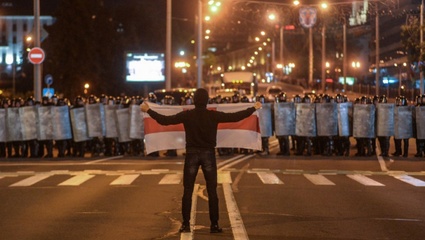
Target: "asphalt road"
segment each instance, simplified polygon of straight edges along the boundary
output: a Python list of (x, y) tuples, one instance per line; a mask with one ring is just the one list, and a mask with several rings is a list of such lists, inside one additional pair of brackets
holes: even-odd
[(157, 158), (141, 157), (92, 158), (76, 159), (12, 159), (0, 160), (0, 239), (29, 239), (33, 240), (58, 239), (224, 239), (374, 239), (399, 239), (420, 240), (425, 239), (425, 158), (415, 158), (413, 149), (408, 158), (355, 157), (353, 149), (351, 157), (295, 156), (276, 156), (277, 149), (276, 140), (271, 140), (271, 154), (234, 155), (218, 157), (219, 176), (220, 224), (224, 229), (224, 234), (209, 234), (208, 201), (202, 173), (198, 174), (193, 211), (193, 233), (179, 234), (183, 158), (181, 151), (176, 158), (162, 157)]

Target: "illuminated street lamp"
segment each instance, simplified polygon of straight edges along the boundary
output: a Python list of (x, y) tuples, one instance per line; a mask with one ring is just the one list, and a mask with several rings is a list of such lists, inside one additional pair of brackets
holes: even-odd
[(86, 94), (88, 94), (88, 90), (90, 86), (89, 83), (85, 83), (84, 86), (84, 94), (88, 95)]

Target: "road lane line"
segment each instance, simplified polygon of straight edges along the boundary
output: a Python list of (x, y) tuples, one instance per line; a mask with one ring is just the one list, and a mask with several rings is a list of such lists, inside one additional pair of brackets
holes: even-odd
[(366, 186), (385, 186), (385, 185), (374, 180), (363, 175), (355, 174), (347, 174), (346, 176)]
[(112, 156), (114, 157), (110, 157), (97, 160), (87, 162), (81, 163), (86, 165), (93, 164), (106, 161), (120, 158), (123, 158), (123, 156)]
[(393, 177), (411, 185), (418, 187), (425, 187), (425, 182), (416, 178), (406, 175), (394, 175)]
[(228, 183), (232, 183), (232, 181), (231, 176), (229, 171), (219, 171), (218, 174), (217, 183), (219, 184)]
[(230, 163), (225, 165), (218, 169), (218, 171), (222, 171), (223, 170), (239, 163), (243, 161), (253, 157), (255, 155), (253, 154), (251, 155), (244, 156), (243, 158), (242, 158)]
[(191, 215), (190, 226), (191, 224), (191, 232), (187, 233), (181, 233), (180, 238), (182, 240), (190, 240), (194, 239), (194, 233), (196, 221), (197, 202), (198, 192), (199, 188), (199, 184), (195, 184), (192, 196)]
[(221, 167), (223, 165), (229, 164), (228, 163), (240, 158), (241, 158), (245, 155), (238, 155), (236, 156), (231, 158), (217, 164), (217, 167)]
[(180, 184), (182, 179), (182, 174), (165, 174), (165, 176), (160, 180), (159, 184), (162, 185)]
[(128, 185), (132, 184), (133, 181), (141, 175), (137, 174), (129, 174), (127, 175), (122, 175), (120, 176), (112, 182), (111, 181), (110, 185)]
[(9, 186), (12, 187), (23, 187), (30, 186), (49, 177), (52, 175), (46, 174), (40, 174), (33, 176), (29, 177), (11, 185)]
[(85, 174), (81, 175), (77, 175), (57, 185), (60, 186), (78, 186), (90, 179), (94, 177), (96, 175), (92, 175)]
[(382, 171), (387, 172), (388, 170), (387, 166), (386, 165), (385, 161), (381, 155), (380, 157), (381, 153), (381, 148), (379, 142), (380, 141), (376, 141), (376, 146), (375, 150), (378, 162), (380, 166), (381, 170)]
[(269, 172), (256, 172), (257, 175), (263, 183), (264, 184), (284, 184), (276, 175), (276, 174)]
[(233, 235), (235, 240), (247, 240), (249, 239), (244, 225), (235, 199), (233, 193), (232, 189), (229, 183), (224, 183), (223, 186), (224, 195), (228, 213), (232, 229)]
[(323, 175), (315, 174), (304, 174), (305, 177), (314, 184), (317, 185), (327, 185), (331, 186), (336, 184), (334, 183), (324, 176)]

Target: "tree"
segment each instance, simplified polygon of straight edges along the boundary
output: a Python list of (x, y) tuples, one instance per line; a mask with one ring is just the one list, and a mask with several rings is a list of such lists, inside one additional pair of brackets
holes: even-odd
[[(420, 70), (425, 71), (423, 64), (425, 58), (425, 51), (423, 51), (421, 56), (421, 49), (424, 50), (424, 45), (421, 46), (420, 39), (420, 25), (418, 17), (411, 15), (408, 19), (407, 23), (401, 27), (401, 31), (402, 43), (407, 53), (408, 60), (410, 66), (414, 65), (418, 66), (422, 66), (420, 69), (419, 67), (415, 70)], [(413, 70), (411, 76), (414, 77)], [(418, 62), (422, 64), (414, 64)]]

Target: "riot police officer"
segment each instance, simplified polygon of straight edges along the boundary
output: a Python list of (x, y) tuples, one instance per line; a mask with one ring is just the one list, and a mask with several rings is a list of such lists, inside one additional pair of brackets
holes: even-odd
[[(65, 157), (65, 152), (67, 148), (67, 142), (69, 142), (65, 139), (61, 140), (55, 140), (56, 146), (58, 150), (58, 154), (57, 157), (60, 158), (61, 158)], [(63, 98), (59, 98), (57, 101), (56, 107), (57, 106), (67, 106), (64, 99)]]
[[(262, 145), (262, 154), (268, 155), (270, 154), (269, 145), (269, 136), (263, 136), (263, 133), (261, 137)], [(262, 110), (264, 110), (264, 104), (268, 102), (268, 100), (262, 93), (260, 96), (256, 97), (256, 102), (259, 102), (263, 104), (263, 106)], [(271, 122), (270, 124), (272, 124)]]
[[(279, 144), (279, 153), (278, 151), (277, 155), (281, 155), (290, 156), (289, 137), (288, 135), (283, 135), (281, 136), (277, 135), (277, 137)], [(280, 93), (276, 95), (275, 100), (276, 103), (279, 104), (277, 103), (287, 102), (287, 94), (284, 92), (280, 92)], [(276, 122), (275, 124), (277, 124)]]
[[(407, 139), (397, 139), (395, 136), (394, 138), (395, 148), (395, 152), (391, 155), (395, 156), (398, 156), (403, 155), (403, 157), (407, 157), (408, 155), (409, 141), (408, 137)], [(403, 96), (399, 96), (396, 100), (396, 107), (404, 106), (408, 106), (408, 104), (407, 99)], [(401, 148), (402, 143), (403, 141), (403, 153), (402, 150), (402, 146)]]
[[(379, 136), (378, 139), (381, 150), (381, 154), (380, 155), (384, 157), (388, 157), (390, 155), (388, 155), (390, 144), (390, 137), (386, 136)], [(378, 102), (381, 103), (388, 103), (387, 98), (385, 95), (381, 95), (383, 96), (380, 96)], [(376, 146), (376, 143), (372, 142), (372, 146), (375, 150)], [(374, 104), (375, 102), (375, 97), (374, 99)], [(380, 124), (378, 123), (376, 122), (376, 124)]]
[[(29, 152), (29, 157), (32, 158), (37, 158), (38, 156), (39, 144), (37, 140), (38, 139), (32, 139), (24, 142), (25, 146), (24, 151), (24, 157), (27, 157), (28, 155), (28, 150)], [(26, 101), (25, 106), (34, 106), (35, 104), (34, 98), (33, 97), (29, 97)]]
[[(47, 140), (43, 140), (39, 141), (39, 157), (43, 157), (43, 154), (45, 158), (53, 158), (53, 140), (49, 139)], [(51, 100), (46, 96), (43, 96), (42, 99), (41, 106), (52, 106)], [(45, 156), (44, 153), (44, 148), (46, 148), (47, 153)]]
[[(73, 141), (73, 156), (76, 157), (84, 157), (86, 148), (86, 141), (82, 141), (78, 142)], [(82, 97), (81, 96), (77, 96), (75, 99), (74, 103), (73, 108), (83, 108), (84, 106), (84, 101)]]

